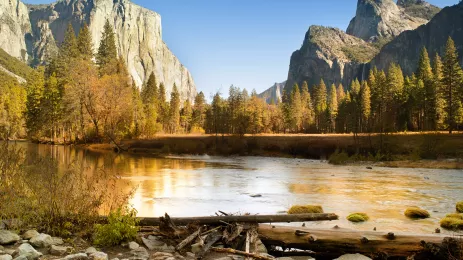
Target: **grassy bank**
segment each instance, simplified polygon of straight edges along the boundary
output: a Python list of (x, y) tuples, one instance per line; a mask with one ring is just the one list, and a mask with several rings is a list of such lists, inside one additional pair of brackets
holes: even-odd
[[(361, 135), (355, 138), (351, 135), (277, 135), (235, 136), (187, 135), (167, 135), (148, 140), (124, 140), (119, 147), (124, 151), (136, 154), (149, 154), (161, 156), (171, 154), (195, 154), (224, 155), (291, 157), (318, 159), (330, 159), (331, 163), (340, 164), (357, 163), (361, 161), (369, 161), (382, 162), (383, 166), (398, 167), (454, 168), (463, 168), (463, 134), (427, 133), (404, 133), (400, 134), (380, 135)], [(101, 149), (106, 150), (116, 148), (112, 146), (99, 144), (97, 145), (90, 145), (90, 149)]]

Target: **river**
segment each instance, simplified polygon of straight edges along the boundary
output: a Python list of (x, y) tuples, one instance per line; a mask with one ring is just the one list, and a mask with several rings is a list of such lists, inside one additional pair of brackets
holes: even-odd
[[(406, 169), (374, 167), (368, 170), (366, 166), (333, 166), (323, 161), (285, 158), (189, 156), (162, 158), (125, 154), (101, 153), (73, 147), (42, 145), (20, 142), (19, 146), (26, 150), (29, 156), (51, 155), (64, 165), (73, 162), (84, 164), (87, 170), (94, 170), (110, 161), (110, 169), (117, 175), (120, 183), (117, 188), (124, 192), (134, 188), (134, 195), (130, 202), (141, 217), (158, 217), (166, 212), (175, 217), (212, 215), (219, 210), (232, 213), (269, 214), (281, 213), (296, 204), (313, 204), (322, 205), (325, 212), (338, 214), (341, 218), (336, 221), (325, 221), (305, 224), (320, 227), (331, 227), (335, 225), (360, 230), (370, 230), (395, 231), (432, 233), (439, 225), (439, 220), (447, 214), (455, 211), (455, 203), (463, 198), (463, 170)], [(423, 220), (411, 220), (405, 217), (403, 213), (408, 206), (419, 206), (431, 212), (431, 218)], [(354, 224), (347, 221), (345, 216), (355, 212), (366, 212), (370, 217), (370, 222)], [(259, 194), (263, 196), (254, 198), (252, 194)]]

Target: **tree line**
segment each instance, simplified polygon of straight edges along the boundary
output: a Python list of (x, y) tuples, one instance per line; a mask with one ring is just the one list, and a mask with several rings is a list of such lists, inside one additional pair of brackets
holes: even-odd
[(187, 133), (230, 134), (240, 135), (266, 133), (355, 133), (446, 130), (450, 132), (463, 128), (463, 73), (453, 39), (449, 38), (443, 58), (436, 54), (431, 61), (426, 48), (422, 49), (416, 73), (404, 77), (401, 67), (393, 62), (387, 70), (371, 69), (367, 80), (354, 80), (347, 89), (340, 84), (328, 86), (322, 81), (311, 88), (304, 82), (294, 85), (291, 91), (284, 93), (282, 102), (267, 103), (257, 95), (256, 91), (248, 92), (232, 85), (226, 98), (216, 92), (209, 105), (203, 92), (198, 93), (194, 99), (182, 102), (179, 91), (175, 85), (168, 100), (164, 82), (158, 83), (155, 75), (151, 74), (140, 90), (134, 85), (123, 60), (118, 56), (114, 31), (108, 20), (103, 30), (101, 42), (95, 54), (88, 26), (84, 24), (77, 35), (69, 24), (64, 39), (57, 54), (49, 60), (46, 66), (37, 68), (27, 79), (27, 84), (23, 85), (0, 73), (1, 80), (0, 85), (0, 131), (3, 139), (27, 136), (31, 139), (56, 141), (68, 143), (73, 142), (115, 141), (124, 138), (150, 138), (160, 133), (179, 134)]

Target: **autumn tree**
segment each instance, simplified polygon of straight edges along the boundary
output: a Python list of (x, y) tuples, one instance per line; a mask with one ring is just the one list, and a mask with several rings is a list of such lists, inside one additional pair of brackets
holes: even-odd
[(327, 100), (327, 91), (326, 86), (323, 80), (321, 80), (319, 85), (315, 85), (313, 89), (313, 104), (315, 115), (316, 128), (318, 132), (321, 132), (325, 131), (326, 122)]
[(330, 123), (329, 126), (330, 132), (334, 132), (336, 128), (336, 120), (338, 112), (338, 105), (337, 90), (335, 85), (333, 83), (330, 89), (330, 93), (328, 101), (328, 105), (329, 123)]
[(193, 116), (192, 123), (193, 127), (198, 128), (200, 131), (205, 128), (205, 115), (207, 108), (206, 100), (203, 92), (199, 92), (196, 96), (194, 102), (193, 113), (192, 118)]

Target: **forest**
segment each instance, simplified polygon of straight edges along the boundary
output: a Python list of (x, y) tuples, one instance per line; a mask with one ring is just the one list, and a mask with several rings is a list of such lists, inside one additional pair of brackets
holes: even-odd
[(259, 98), (255, 90), (250, 93), (232, 85), (226, 99), (219, 93), (214, 94), (209, 105), (202, 91), (192, 100), (182, 101), (178, 90), (174, 84), (170, 97), (166, 97), (166, 87), (152, 74), (140, 90), (133, 84), (123, 60), (118, 57), (114, 31), (107, 21), (102, 36), (102, 40), (95, 53), (88, 27), (84, 25), (77, 35), (70, 24), (58, 53), (49, 59), (47, 65), (33, 69), (19, 69), (28, 83), (20, 83), (5, 72), (0, 71), (0, 139), (15, 139), (27, 137), (31, 140), (64, 143), (115, 141), (123, 139), (151, 138), (159, 134), (193, 134), (237, 135), (271, 133), (388, 133), (410, 131), (458, 131), (463, 127), (463, 72), (454, 42), (449, 38), (442, 58), (437, 54), (431, 60), (426, 49), (422, 49), (416, 73), (405, 76), (398, 64), (391, 64), (387, 70), (371, 69), (367, 81), (354, 80), (349, 86), (335, 85), (327, 86), (322, 79), (317, 85), (309, 87), (307, 83), (295, 84), (290, 91), (283, 94), (283, 101), (269, 104)]

